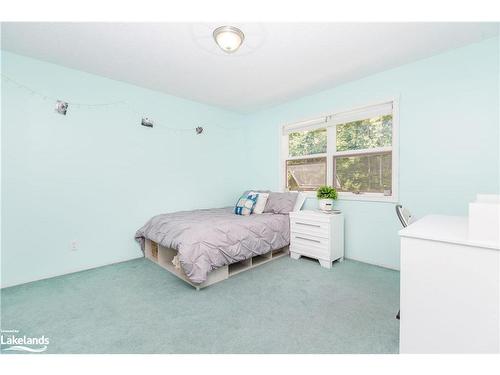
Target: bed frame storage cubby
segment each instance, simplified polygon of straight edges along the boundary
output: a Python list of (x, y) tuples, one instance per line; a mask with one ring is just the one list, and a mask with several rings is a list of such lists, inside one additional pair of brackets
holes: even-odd
[(145, 251), (145, 257), (156, 262), (158, 261), (158, 244), (152, 241), (147, 240), (146, 242)]
[(252, 258), (235, 263), (234, 263), (227, 266), (228, 268), (229, 276), (232, 276), (244, 271), (247, 270), (252, 267)]
[(145, 239), (145, 257), (157, 264), (199, 290), (205, 287), (227, 279), (232, 276), (260, 265), (289, 254), (289, 250), (288, 246), (260, 255), (228, 265), (222, 267), (210, 272), (206, 281), (200, 284), (195, 284), (189, 280), (181, 268), (177, 268), (173, 265), (172, 260), (177, 254), (177, 250), (161, 246), (153, 241)]

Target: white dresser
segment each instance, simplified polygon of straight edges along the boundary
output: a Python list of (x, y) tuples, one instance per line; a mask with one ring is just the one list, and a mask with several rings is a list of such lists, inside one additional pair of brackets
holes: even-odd
[(432, 215), (424, 217), (399, 232), (401, 237), (400, 340), (400, 353), (498, 353), (500, 349), (500, 247), (498, 242), (484, 242), (472, 241), (468, 234), (468, 217)]
[(338, 260), (342, 261), (344, 256), (344, 216), (342, 213), (334, 214), (327, 214), (320, 211), (308, 210), (304, 210), (290, 213), (290, 254), (293, 259), (298, 259), (302, 256), (318, 259), (322, 267), (331, 268), (333, 261)]

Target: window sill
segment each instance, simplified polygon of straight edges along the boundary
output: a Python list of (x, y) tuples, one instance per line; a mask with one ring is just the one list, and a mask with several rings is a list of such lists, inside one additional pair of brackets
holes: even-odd
[(340, 200), (361, 201), (365, 201), (385, 203), (396, 203), (399, 201), (393, 196), (388, 196), (373, 194), (363, 194), (343, 193), (338, 193), (338, 199)]
[[(393, 196), (388, 196), (373, 194), (360, 194), (346, 193), (338, 192), (338, 200), (357, 201), (365, 201), (385, 203), (396, 203), (399, 201)], [(302, 191), (298, 193), (300, 193), (306, 198), (310, 199), (312, 198), (316, 198), (316, 191)]]

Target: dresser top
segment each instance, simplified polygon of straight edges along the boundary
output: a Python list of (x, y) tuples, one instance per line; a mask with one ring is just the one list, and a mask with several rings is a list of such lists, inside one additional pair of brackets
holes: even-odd
[(337, 216), (343, 216), (342, 212), (329, 214), (330, 213), (325, 213), (319, 210), (299, 210), (301, 211), (290, 212), (290, 216), (292, 217), (296, 217), (298, 216), (303, 217), (320, 218), (322, 219), (329, 218)]
[(462, 245), (499, 250), (500, 250), (500, 243), (472, 240), (469, 239), (468, 230), (468, 217), (464, 216), (429, 215), (422, 218), (411, 224), (406, 228), (399, 231), (400, 237), (405, 237), (421, 239), (458, 244)]

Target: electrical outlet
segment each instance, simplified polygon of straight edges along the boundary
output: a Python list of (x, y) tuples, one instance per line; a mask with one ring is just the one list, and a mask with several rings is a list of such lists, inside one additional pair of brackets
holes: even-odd
[(70, 250), (73, 251), (77, 251), (78, 249), (78, 244), (77, 240), (73, 240), (72, 242), (71, 240), (70, 246)]

